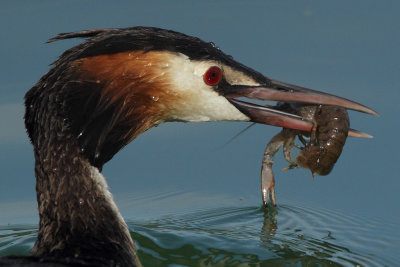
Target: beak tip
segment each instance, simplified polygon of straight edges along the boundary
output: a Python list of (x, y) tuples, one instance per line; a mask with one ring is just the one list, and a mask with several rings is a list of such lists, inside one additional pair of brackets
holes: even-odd
[(380, 114), (374, 110), (366, 106), (362, 106), (364, 107), (363, 110), (359, 110), (361, 111), (368, 114), (372, 115), (376, 117), (380, 117)]
[(348, 135), (351, 137), (363, 138), (367, 138), (369, 139), (373, 138), (373, 136), (369, 134), (353, 129), (350, 129)]

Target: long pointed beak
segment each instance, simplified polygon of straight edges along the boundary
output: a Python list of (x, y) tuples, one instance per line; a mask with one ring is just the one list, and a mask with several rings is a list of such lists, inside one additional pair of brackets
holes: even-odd
[[(289, 84), (274, 80), (269, 80), (268, 86), (258, 86), (240, 87), (235, 89), (233, 96), (227, 96), (230, 102), (243, 113), (247, 115), (253, 122), (267, 124), (275, 126), (282, 127), (304, 131), (311, 131), (313, 125), (311, 122), (299, 116), (269, 107), (262, 106), (235, 99), (232, 97), (244, 97), (253, 99), (294, 103), (302, 103), (324, 105), (330, 105), (339, 106), (344, 108), (362, 112), (373, 115), (380, 116), (377, 112), (368, 107), (353, 101), (330, 94)], [(350, 130), (349, 136), (360, 137), (372, 137), (367, 134), (354, 130)]]
[(368, 107), (353, 101), (330, 94), (306, 88), (274, 80), (270, 80), (270, 83), (269, 87), (249, 87), (243, 90), (243, 96), (255, 99), (276, 101), (298, 103), (304, 103), (339, 106), (344, 108), (362, 112), (376, 116), (379, 116), (377, 112)]

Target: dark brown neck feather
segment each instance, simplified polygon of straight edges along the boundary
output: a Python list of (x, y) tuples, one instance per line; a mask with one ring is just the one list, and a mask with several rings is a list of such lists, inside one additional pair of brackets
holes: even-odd
[(134, 248), (127, 226), (123, 220), (108, 191), (105, 180), (95, 167), (91, 166), (88, 161), (82, 158), (79, 150), (72, 140), (58, 140), (58, 136), (49, 136), (42, 139), (43, 149), (35, 149), (36, 164), (35, 169), (37, 180), (37, 196), (39, 208), (40, 224), (38, 238), (32, 251), (33, 256), (55, 258), (102, 259), (109, 261), (111, 265), (118, 264), (122, 266), (134, 266), (136, 259)]
[[(38, 238), (32, 251), (33, 256), (47, 258), (71, 258), (87, 260), (99, 259), (111, 265), (135, 266), (140, 264), (136, 256), (134, 246), (126, 224), (123, 220), (109, 192), (104, 178), (99, 172), (105, 162), (141, 132), (153, 126), (154, 120), (145, 118), (146, 113), (136, 113), (130, 109), (124, 109), (126, 101), (123, 97), (111, 101), (103, 90), (108, 81), (103, 83), (93, 82), (77, 75), (74, 63), (60, 62), (26, 94), (26, 105), (25, 124), (34, 147), (37, 196), (40, 220)], [(123, 116), (128, 110), (131, 117)]]

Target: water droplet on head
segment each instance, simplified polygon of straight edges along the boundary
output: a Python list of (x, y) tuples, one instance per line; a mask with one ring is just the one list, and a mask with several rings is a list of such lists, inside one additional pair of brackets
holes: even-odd
[(154, 101), (158, 101), (159, 99), (159, 97), (157, 96), (151, 96), (152, 100)]

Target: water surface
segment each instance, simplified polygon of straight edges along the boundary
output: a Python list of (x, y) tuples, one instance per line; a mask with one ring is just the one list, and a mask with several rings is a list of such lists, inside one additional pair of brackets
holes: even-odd
[[(397, 227), (378, 220), (350, 216), (337, 212), (283, 204), (278, 209), (267, 212), (258, 206), (226, 207), (198, 210), (182, 214), (166, 215), (156, 219), (128, 220), (128, 225), (138, 248), (138, 255), (144, 266), (294, 266), (393, 266), (397, 264), (395, 253), (400, 250), (399, 235), (395, 236), (390, 232)], [(12, 225), (0, 227), (0, 256), (15, 254), (28, 254), (34, 243), (38, 229), (36, 224), (31, 225)]]

